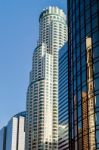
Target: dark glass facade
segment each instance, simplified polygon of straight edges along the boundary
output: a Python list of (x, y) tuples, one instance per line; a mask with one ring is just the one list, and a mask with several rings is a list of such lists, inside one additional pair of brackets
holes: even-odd
[(2, 127), (4, 128), (0, 129), (0, 150), (6, 150), (6, 127)]
[(67, 43), (60, 49), (59, 54), (59, 103), (58, 101), (59, 105), (59, 143), (58, 141), (59, 145), (58, 146), (59, 150), (68, 150), (69, 148), (69, 134), (68, 119), (68, 51), (67, 47), (68, 49), (68, 45)]
[(69, 64), (69, 126), (70, 150), (94, 150), (99, 149), (99, 0), (68, 0), (68, 38), (69, 42), (68, 42)]

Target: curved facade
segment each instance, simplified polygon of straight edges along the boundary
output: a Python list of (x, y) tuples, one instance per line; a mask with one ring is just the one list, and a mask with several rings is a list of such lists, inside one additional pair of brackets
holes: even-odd
[(78, 0), (68, 0), (68, 21), (69, 46), (68, 44), (69, 50), (68, 48), (69, 56), (69, 115), (70, 137), (70, 149), (77, 150), (81, 149), (86, 150), (94, 150), (99, 149), (99, 1), (95, 0), (86, 0), (82, 1)]
[(59, 49), (64, 45), (64, 41), (67, 41), (67, 28), (66, 24), (67, 24), (66, 16), (63, 11), (63, 10), (60, 9), (56, 7), (50, 7), (44, 10), (43, 11), (40, 16), (39, 21), (40, 25), (39, 26), (39, 43), (43, 43), (47, 44), (47, 51), (50, 53), (54, 53), (53, 49), (55, 50)]
[(26, 111), (23, 111), (19, 113), (13, 116), (13, 117), (17, 117), (17, 118), (21, 116), (26, 117)]
[(38, 44), (37, 48), (34, 50), (32, 62), (32, 70), (30, 74), (30, 82), (27, 93), (27, 110), (26, 129), (26, 150), (57, 150), (58, 148), (58, 52), (60, 48), (61, 47), (62, 47), (67, 39), (66, 34), (66, 20), (65, 15), (63, 11), (56, 7), (49, 7), (42, 12), (39, 19), (40, 25), (39, 41)]

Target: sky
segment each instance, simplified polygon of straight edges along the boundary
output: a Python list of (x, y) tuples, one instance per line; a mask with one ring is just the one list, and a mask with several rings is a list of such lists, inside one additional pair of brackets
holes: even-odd
[(62, 9), (66, 12), (66, 0), (0, 0), (0, 128), (1, 128), (7, 124), (11, 117), (17, 113), (18, 113), (25, 110), (26, 106), (26, 93), (29, 81), (29, 73), (31, 69), (32, 65), (32, 57), (33, 51), (37, 44), (39, 29), (39, 16), (42, 10), (47, 7), (50, 6), (57, 6)]

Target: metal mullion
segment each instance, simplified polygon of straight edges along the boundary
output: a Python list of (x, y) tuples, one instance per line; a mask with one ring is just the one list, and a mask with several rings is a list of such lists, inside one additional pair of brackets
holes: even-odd
[[(72, 75), (73, 79), (72, 84), (72, 100), (73, 110), (72, 114), (73, 122), (73, 130), (72, 128), (73, 132), (72, 130), (73, 134), (73, 141), (75, 145), (75, 142), (75, 120), (74, 122), (75, 118), (74, 120), (75, 115), (74, 117), (75, 113), (74, 106), (74, 70), (73, 65), (74, 67), (73, 63), (74, 59), (73, 58), (74, 54), (73, 43), (73, 36), (74, 38), (73, 34), (73, 4), (72, 6), (72, 68), (73, 74)], [(71, 148), (75, 150), (75, 147), (75, 146)], [(74, 10), (76, 13), (76, 9), (74, 9)], [(73, 3), (74, 4), (75, 4), (74, 0)], [(75, 22), (75, 24), (76, 24), (76, 23)], [(74, 13), (74, 14), (75, 14), (75, 13)]]
[[(78, 87), (79, 89), (77, 82), (78, 84), (77, 71), (78, 73), (77, 67), (77, 63), (80, 63), (78, 62), (77, 61), (77, 48), (75, 48), (76, 52), (76, 112), (75, 112), (77, 116), (76, 120), (77, 119), (76, 123), (77, 121), (77, 149), (79, 149), (79, 139), (78, 126)], [(75, 3), (75, 12), (76, 16), (75, 14), (75, 19), (76, 21), (77, 16), (76, 11), (77, 7)], [(77, 37), (75, 38), (75, 42), (76, 44), (74, 45), (77, 45)], [(77, 29), (76, 26), (77, 28), (77, 23), (75, 20), (75, 28)], [(78, 2), (78, 6), (79, 8), (79, 4)], [(79, 38), (79, 33), (78, 36)], [(76, 4), (76, 1), (75, 2)], [(79, 17), (79, 16), (78, 15), (78, 17)], [(79, 21), (79, 20), (78, 19), (78, 21)], [(80, 30), (79, 29), (79, 31), (80, 31)], [(76, 33), (76, 32), (75, 31), (75, 33)], [(76, 35), (75, 34), (75, 36), (76, 36)]]
[[(82, 130), (83, 128), (83, 118), (82, 105), (82, 65), (81, 61), (82, 59), (81, 54), (82, 56), (81, 43), (81, 31), (80, 34), (80, 68), (81, 82), (81, 118)], [(83, 130), (81, 131), (82, 141), (82, 149), (83, 147)], [(80, 10), (80, 6), (81, 2), (79, 4), (79, 12), (82, 12)], [(81, 20), (79, 16), (79, 21), (81, 25)], [(79, 15), (80, 15), (80, 14), (79, 13)]]
[[(74, 84), (73, 86), (74, 80), (73, 76), (74, 72), (73, 67), (73, 7), (74, 1), (72, 1), (72, 51), (71, 49), (72, 53), (72, 59), (71, 57), (72, 65), (71, 63), (72, 67), (71, 73), (72, 79), (72, 86), (71, 84), (72, 90), (72, 103), (71, 103), (73, 106), (70, 108), (73, 108), (73, 109), (72, 112), (72, 117), (71, 118), (73, 122), (71, 123), (73, 124), (72, 131), (72, 138), (75, 138), (74, 137), (74, 108), (73, 105), (74, 107), (74, 100), (73, 102), (74, 92)], [(75, 139), (71, 139), (73, 140)], [(73, 147), (71, 148), (73, 149)], [(73, 142), (74, 142), (75, 141), (73, 141)], [(73, 146), (73, 145), (72, 144), (72, 146)], [(75, 147), (74, 149), (75, 150)], [(72, 73), (73, 73), (73, 74), (72, 74)]]
[(99, 29), (99, 0), (97, 0), (97, 10), (98, 22), (98, 31)]
[[(85, 34), (85, 50), (86, 64), (86, 80), (87, 78), (87, 58), (86, 45), (86, 20), (85, 7), (86, 0), (84, 0), (84, 20)], [(88, 150), (90, 148), (89, 145), (89, 123), (88, 119), (89, 121), (88, 114), (88, 90), (87, 79), (86, 81), (86, 86), (87, 92), (86, 90), (87, 94), (87, 115), (88, 129)]]
[(72, 137), (71, 134), (72, 130), (70, 129), (71, 125), (71, 110), (70, 112), (71, 108), (71, 99), (70, 95), (71, 85), (71, 77), (70, 79), (71, 75), (71, 68), (70, 70), (71, 64), (71, 49), (70, 45), (71, 41), (70, 40), (72, 39), (69, 38), (70, 34), (70, 18), (69, 20), (70, 16), (70, 1), (68, 1), (68, 66), (69, 64), (68, 71), (68, 91), (69, 89), (68, 95), (68, 99), (70, 99), (69, 104), (69, 149), (72, 150), (72, 140), (71, 142)]
[[(77, 95), (76, 93), (77, 97), (77, 132), (78, 142), (77, 140), (78, 144), (77, 142), (78, 148), (79, 150), (79, 135), (80, 133), (78, 131), (78, 94), (79, 90), (81, 95), (81, 83), (79, 87), (77, 83), (78, 83), (78, 77), (76, 80), (76, 91)], [(80, 69), (79, 71), (80, 75), (79, 73), (80, 77), (80, 84), (81, 82), (81, 61), (77, 62), (77, 51), (76, 54), (76, 77), (78, 72), (77, 68), (77, 64), (80, 63)], [(79, 14), (78, 19), (79, 17), (79, 30), (78, 28), (79, 32), (80, 33), (80, 14)], [(79, 37), (79, 43), (78, 43), (80, 48), (81, 45), (80, 40), (80, 35), (79, 33), (78, 37), (79, 35), (78, 39)], [(80, 12), (80, 0), (78, 4), (79, 9), (79, 13)], [(80, 55), (81, 55), (81, 51), (80, 51)], [(81, 50), (82, 49), (78, 49), (80, 50)], [(80, 91), (79, 89), (80, 87)], [(77, 43), (77, 40), (76, 41)], [(77, 45), (77, 47), (78, 47), (78, 46)], [(80, 105), (81, 107), (81, 104)], [(81, 117), (80, 116), (80, 118), (81, 118)]]

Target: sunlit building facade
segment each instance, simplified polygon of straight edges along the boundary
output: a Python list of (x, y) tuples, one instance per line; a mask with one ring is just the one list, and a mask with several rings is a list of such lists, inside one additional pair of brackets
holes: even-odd
[(49, 8), (42, 10), (44, 11), (40, 14), (39, 23), (39, 38), (37, 46), (33, 53), (32, 66), (32, 70), (30, 74), (30, 81), (27, 92), (27, 109), (26, 128), (26, 150), (57, 150), (58, 148), (58, 55), (59, 49), (63, 46), (67, 39), (66, 30), (67, 29), (66, 24), (66, 17), (64, 11), (56, 7), (49, 7)]
[(68, 0), (68, 39), (69, 67), (69, 124), (70, 150), (79, 150), (79, 148), (83, 149), (84, 150), (94, 150), (99, 149), (99, 1), (95, 0), (83, 0), (85, 1), (77, 0)]
[(22, 112), (12, 117), (10, 121), (8, 123), (6, 127), (6, 149), (4, 150), (25, 150), (25, 122), (26, 112)]

